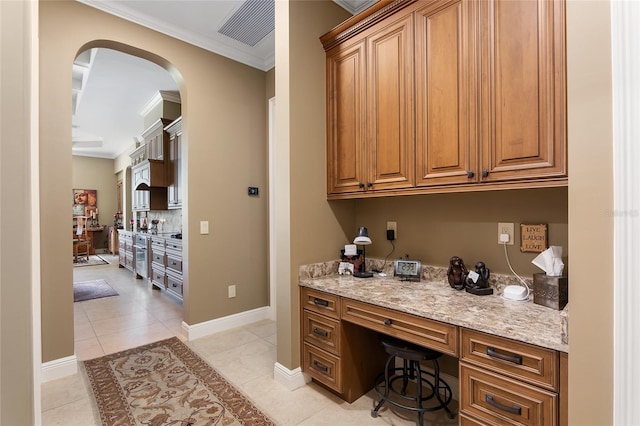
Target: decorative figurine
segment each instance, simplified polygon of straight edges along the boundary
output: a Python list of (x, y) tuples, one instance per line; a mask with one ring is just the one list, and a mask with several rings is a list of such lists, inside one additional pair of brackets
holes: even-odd
[(466, 268), (462, 259), (457, 256), (453, 256), (450, 260), (450, 264), (447, 273), (449, 283), (451, 287), (457, 290), (462, 290), (465, 286), (466, 279), (468, 272)]
[(493, 289), (489, 287), (489, 283), (488, 282), (490, 274), (490, 270), (486, 266), (484, 262), (480, 261), (475, 264), (475, 271), (468, 274), (465, 280), (465, 291), (477, 295), (488, 295), (493, 294)]

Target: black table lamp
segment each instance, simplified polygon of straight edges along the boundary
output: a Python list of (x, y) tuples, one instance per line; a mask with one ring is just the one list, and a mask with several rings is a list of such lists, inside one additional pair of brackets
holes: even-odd
[(362, 269), (354, 272), (353, 276), (360, 278), (369, 278), (373, 276), (373, 272), (366, 272), (366, 257), (365, 246), (371, 244), (372, 242), (368, 235), (367, 227), (360, 227), (358, 230), (358, 234), (355, 238), (353, 242), (354, 244), (363, 246)]

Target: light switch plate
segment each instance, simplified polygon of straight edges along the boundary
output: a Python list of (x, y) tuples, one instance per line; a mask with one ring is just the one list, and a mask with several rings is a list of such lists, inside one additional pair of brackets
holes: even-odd
[(200, 221), (200, 234), (202, 235), (209, 234), (209, 222), (207, 221)]

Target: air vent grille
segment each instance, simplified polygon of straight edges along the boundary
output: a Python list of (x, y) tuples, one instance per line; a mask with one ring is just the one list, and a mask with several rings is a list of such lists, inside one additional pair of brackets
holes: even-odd
[(234, 39), (240, 42), (253, 47), (274, 30), (275, 24), (275, 0), (246, 0), (240, 7), (222, 26), (218, 31), (219, 33)]

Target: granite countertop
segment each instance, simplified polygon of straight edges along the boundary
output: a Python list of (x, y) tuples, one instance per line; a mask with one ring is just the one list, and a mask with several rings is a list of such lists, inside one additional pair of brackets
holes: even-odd
[(566, 339), (565, 321), (567, 312), (553, 309), (535, 304), (531, 300), (524, 302), (507, 300), (498, 295), (478, 296), (452, 289), (445, 281), (432, 281), (410, 282), (387, 276), (362, 279), (349, 276), (327, 275), (314, 278), (300, 276), (300, 285), (333, 294), (434, 320), (443, 322), (568, 353), (569, 348)]

